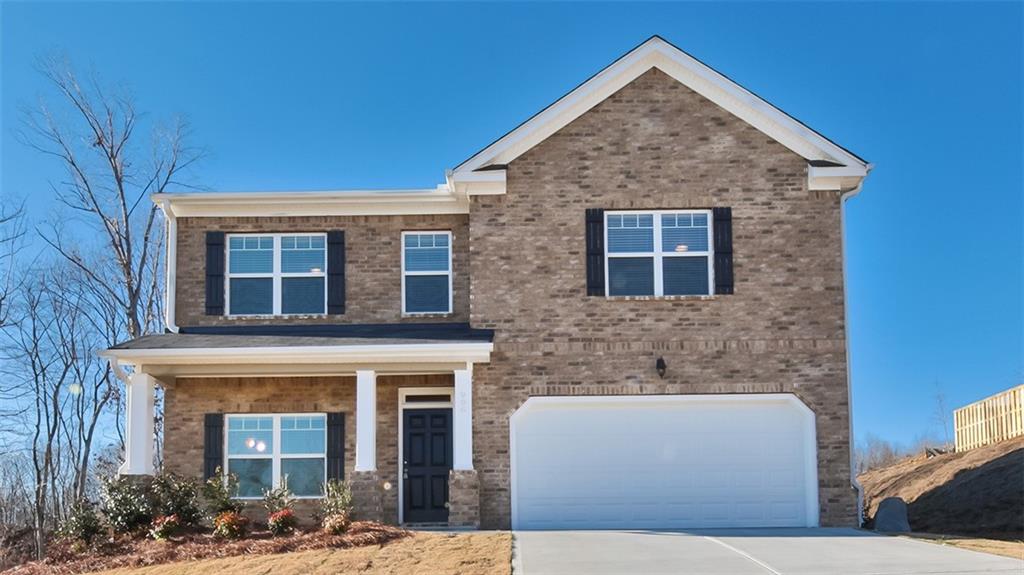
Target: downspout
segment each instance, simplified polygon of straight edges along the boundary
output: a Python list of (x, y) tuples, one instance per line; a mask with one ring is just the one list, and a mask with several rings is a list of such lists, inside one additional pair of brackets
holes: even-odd
[[(846, 371), (847, 379), (848, 405), (849, 420), (848, 424), (850, 463), (850, 481), (857, 494), (857, 518), (858, 528), (863, 524), (863, 488), (857, 478), (855, 454), (855, 439), (853, 425), (852, 365), (851, 356), (849, 330), (849, 311), (847, 282), (845, 206), (847, 200), (855, 196), (861, 191), (863, 183), (863, 177), (854, 188), (842, 193), (840, 205), (841, 229), (841, 255), (843, 286), (843, 307), (845, 334), (845, 348), (847, 367)], [(869, 163), (866, 167), (868, 174), (874, 166)]]
[(175, 322), (176, 314), (176, 263), (177, 229), (176, 217), (171, 206), (167, 200), (161, 200), (158, 205), (165, 216), (167, 227), (167, 241), (165, 267), (166, 271), (165, 300), (164, 312), (166, 330), (172, 333), (178, 333), (179, 329)]

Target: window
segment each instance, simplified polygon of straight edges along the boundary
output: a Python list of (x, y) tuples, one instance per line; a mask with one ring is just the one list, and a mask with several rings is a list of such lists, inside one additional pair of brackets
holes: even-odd
[(239, 498), (261, 498), (265, 490), (281, 485), (285, 477), (289, 488), (297, 497), (320, 497), (326, 478), (326, 414), (283, 414), (279, 415), (227, 415), (226, 450), (225, 471), (239, 477)]
[(712, 293), (713, 277), (713, 248), (710, 210), (681, 210), (673, 211), (605, 212), (606, 275), (607, 295), (620, 296), (707, 295)]
[(267, 234), (263, 235), (228, 235), (227, 298), (228, 315), (241, 315), (324, 314), (326, 309), (326, 234)]
[(450, 313), (452, 307), (451, 232), (402, 232), (402, 294), (404, 314)]

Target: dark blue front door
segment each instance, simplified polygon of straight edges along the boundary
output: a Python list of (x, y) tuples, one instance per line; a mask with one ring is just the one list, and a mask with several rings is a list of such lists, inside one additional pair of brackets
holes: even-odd
[(448, 522), (448, 478), (452, 465), (452, 410), (448, 408), (425, 408), (421, 409), (404, 409), (403, 414), (403, 500), (403, 519), (407, 523)]

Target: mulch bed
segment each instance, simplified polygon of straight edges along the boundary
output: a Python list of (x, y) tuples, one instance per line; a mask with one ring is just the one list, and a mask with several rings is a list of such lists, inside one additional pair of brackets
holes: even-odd
[(170, 541), (124, 538), (107, 540), (86, 551), (76, 552), (68, 545), (57, 542), (51, 545), (48, 557), (44, 561), (27, 563), (3, 572), (4, 575), (66, 575), (126, 567), (141, 567), (173, 562), (247, 555), (257, 555), (332, 548), (348, 548), (384, 544), (413, 534), (403, 529), (374, 522), (354, 522), (345, 534), (336, 536), (320, 531), (297, 532), (289, 536), (273, 537), (268, 531), (254, 532), (240, 540), (223, 540), (203, 532), (173, 537)]

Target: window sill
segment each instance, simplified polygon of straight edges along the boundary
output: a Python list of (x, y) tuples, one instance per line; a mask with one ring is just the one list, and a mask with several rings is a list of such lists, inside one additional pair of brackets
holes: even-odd
[(433, 318), (437, 319), (448, 318), (454, 315), (454, 312), (429, 312), (425, 313), (402, 313), (401, 316), (402, 319), (413, 318)]
[(605, 299), (611, 301), (712, 301), (720, 298), (721, 294), (714, 294), (712, 295), (681, 295), (659, 296), (605, 296)]
[(263, 320), (286, 319), (320, 319), (327, 318), (329, 314), (320, 313), (322, 314), (242, 314), (224, 315), (223, 318), (230, 320), (247, 320), (256, 319)]
[[(247, 497), (240, 497), (231, 497), (232, 500), (248, 502), (252, 502), (261, 501), (265, 499), (265, 498), (261, 496)], [(324, 495), (310, 496), (303, 496), (291, 495), (292, 499), (297, 500), (319, 500), (324, 498)]]

